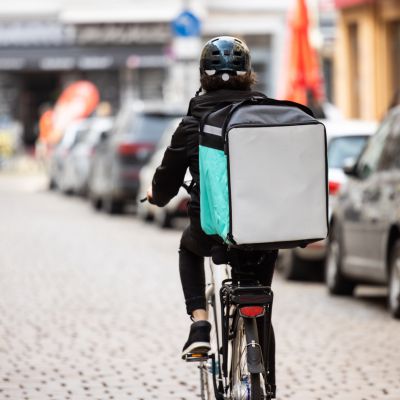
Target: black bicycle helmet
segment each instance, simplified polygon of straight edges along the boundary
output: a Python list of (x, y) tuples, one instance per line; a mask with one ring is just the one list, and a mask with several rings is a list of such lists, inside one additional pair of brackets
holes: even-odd
[(248, 47), (242, 40), (228, 36), (220, 36), (212, 39), (206, 43), (202, 51), (200, 61), (200, 70), (202, 74), (213, 75), (227, 73), (231, 75), (240, 75), (250, 71), (251, 70), (250, 53)]

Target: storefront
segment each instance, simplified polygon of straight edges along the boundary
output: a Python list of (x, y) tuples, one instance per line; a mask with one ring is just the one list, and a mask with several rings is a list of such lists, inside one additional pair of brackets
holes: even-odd
[(337, 104), (349, 118), (380, 119), (384, 115), (396, 92), (400, 90), (400, 0), (336, 0), (336, 5), (339, 9), (338, 30), (338, 38), (336, 51), (335, 90)]
[(9, 21), (0, 23), (0, 114), (22, 121), (24, 129), (24, 138), (29, 144), (35, 140), (37, 123), (41, 107), (47, 104), (54, 104), (62, 88), (69, 82), (80, 79), (87, 79), (96, 84), (100, 91), (102, 100), (110, 102), (115, 111), (123, 99), (129, 97), (147, 99), (162, 97), (162, 88), (168, 61), (165, 49), (170, 39), (170, 31), (168, 23), (95, 24), (63, 25), (57, 21)]

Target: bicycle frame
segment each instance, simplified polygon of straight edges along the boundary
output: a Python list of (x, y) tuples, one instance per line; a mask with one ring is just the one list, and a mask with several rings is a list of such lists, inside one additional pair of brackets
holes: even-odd
[[(208, 277), (208, 283), (206, 291), (206, 296), (208, 311), (212, 308), (214, 322), (215, 340), (213, 353), (210, 357), (212, 361), (214, 395), (217, 400), (224, 400), (230, 387), (232, 352), (231, 344), (236, 332), (236, 326), (240, 315), (249, 329), (252, 323), (257, 331), (256, 315), (248, 317), (239, 313), (242, 307), (258, 306), (263, 309), (262, 317), (264, 322), (264, 339), (263, 348), (268, 350), (271, 321), (273, 294), (271, 288), (265, 286), (242, 283), (234, 283), (230, 277), (230, 267), (226, 265), (215, 266), (210, 257), (209, 268), (206, 273)], [(253, 340), (249, 341), (254, 342), (254, 346), (249, 346), (247, 359), (249, 372), (267, 375), (262, 362), (263, 356), (260, 345)], [(270, 388), (265, 378), (265, 393), (270, 393)], [(266, 369), (268, 370), (268, 360), (264, 360)]]
[[(217, 397), (217, 391), (221, 393), (227, 382), (223, 382), (223, 378), (221, 370), (221, 366), (223, 361), (221, 351), (222, 334), (221, 317), (221, 310), (219, 293), (225, 280), (230, 278), (230, 268), (226, 265), (219, 265), (217, 268), (210, 257), (209, 259), (209, 268), (206, 268), (206, 280), (207, 284), (206, 291), (206, 301), (208, 314), (210, 314), (210, 306), (211, 306), (213, 315), (215, 338), (216, 343), (214, 343), (215, 348), (212, 349), (213, 355), (212, 360), (214, 373), (213, 378), (215, 396), (217, 400), (224, 399), (224, 397)], [(218, 369), (218, 381), (217, 383), (216, 373)], [(217, 355), (217, 360), (215, 360), (215, 355)]]

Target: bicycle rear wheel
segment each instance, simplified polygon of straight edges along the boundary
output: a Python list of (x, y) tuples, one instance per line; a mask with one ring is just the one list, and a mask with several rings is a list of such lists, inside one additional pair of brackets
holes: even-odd
[[(255, 319), (251, 320), (249, 324), (245, 324), (243, 318), (239, 317), (237, 324), (236, 333), (235, 337), (232, 342), (231, 378), (231, 400), (265, 400), (264, 379), (262, 373), (250, 373), (248, 365), (248, 356), (247, 352), (248, 346), (254, 345), (250, 342), (249, 344), (249, 338), (255, 338), (255, 346), (259, 346), (258, 341), (258, 336), (256, 320)], [(246, 329), (251, 329), (251, 332), (246, 332)]]

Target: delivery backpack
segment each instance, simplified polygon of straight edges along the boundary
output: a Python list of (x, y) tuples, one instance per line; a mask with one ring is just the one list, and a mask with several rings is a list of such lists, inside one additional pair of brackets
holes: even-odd
[(263, 97), (254, 97), (213, 111), (202, 118), (199, 126), (200, 214), (202, 230), (209, 235), (218, 235), (225, 243), (235, 246), (259, 249), (275, 249), (302, 246), (325, 238), (328, 233), (328, 210), (326, 140), (325, 126), (315, 119), (308, 108), (293, 102), (275, 100)]

